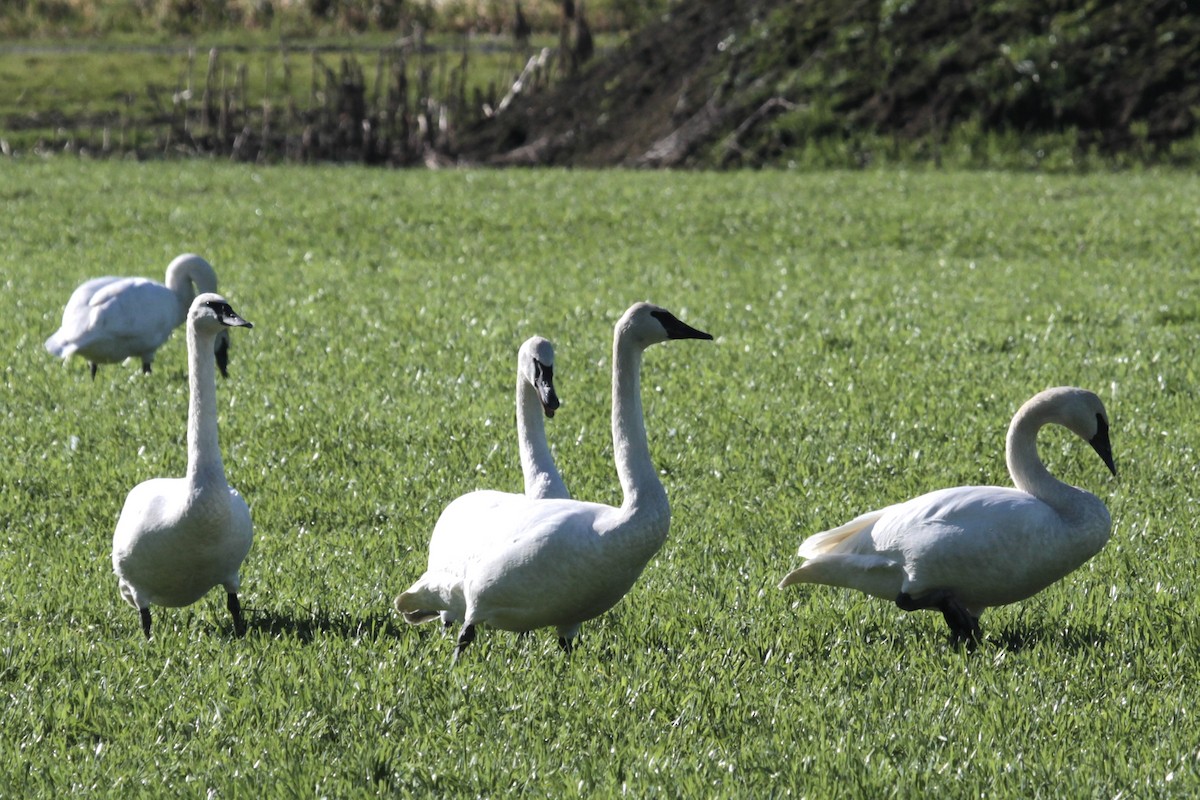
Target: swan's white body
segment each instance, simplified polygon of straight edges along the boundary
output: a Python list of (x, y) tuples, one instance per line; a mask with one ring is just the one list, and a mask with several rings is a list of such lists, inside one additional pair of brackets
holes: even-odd
[[(46, 340), (45, 347), (49, 352), (66, 360), (76, 354), (88, 362), (93, 378), (99, 363), (119, 363), (131, 357), (140, 358), (144, 372), (149, 372), (157, 350), (184, 320), (196, 293), (213, 293), (217, 291), (217, 278), (212, 266), (202, 258), (193, 254), (182, 254), (172, 261), (166, 270), (165, 284), (142, 278), (101, 277), (85, 282), (72, 293), (64, 310), (60, 328)], [(222, 333), (212, 342), (223, 374), (225, 370), (226, 334)]]
[(894, 601), (904, 609), (939, 608), (957, 638), (977, 638), (979, 616), (984, 609), (1028, 598), (1076, 569), (1099, 551), (1108, 540), (1112, 521), (1104, 503), (1092, 494), (1059, 481), (1046, 470), (1036, 451), (1036, 434), (1044, 424), (1061, 424), (1091, 443), (1114, 475), (1106, 412), (1098, 396), (1085, 390), (1062, 386), (1039, 393), (1020, 408), (1010, 424), (1006, 447), (1007, 465), (1016, 487), (970, 486), (944, 489), (862, 515), (841, 526), (807, 538), (798, 553), (808, 561), (785, 577), (780, 587), (803, 582), (851, 588)]
[(612, 424), (615, 460), (625, 499), (620, 507), (568, 499), (542, 499), (493, 491), (477, 491), (454, 500), (440, 515), (432, 541), (469, 541), (465, 557), (444, 558), (431, 544), (430, 568), (394, 603), (401, 613), (425, 609), (443, 609), (464, 623), (455, 653), (456, 658), (474, 637), (474, 626), (484, 623), (505, 630), (523, 632), (546, 626), (556, 627), (562, 646), (568, 650), (582, 623), (608, 610), (626, 594), (667, 537), (670, 521), (669, 501), (651, 460), (643, 420), (640, 390), (640, 367), (644, 348), (671, 338), (712, 338), (680, 322), (666, 310), (641, 302), (631, 307), (617, 323), (614, 334)]
[(227, 484), (218, 442), (215, 375), (214, 362), (204, 355), (211, 351), (214, 337), (228, 326), (253, 326), (236, 315), (221, 296), (209, 293), (196, 297), (187, 315), (190, 396), (187, 434), (188, 464), (186, 477), (152, 479), (139, 484), (128, 494), (114, 533), (112, 559), (122, 597), (141, 612), (144, 633), (150, 635), (150, 604), (181, 607), (195, 602), (216, 585), (224, 586), (237, 631), (244, 630), (237, 598), (240, 566), (251, 548), (253, 531), (248, 505), (238, 492)]
[[(518, 352), (516, 388), (516, 406), (519, 458), (523, 475), (525, 496), (533, 498), (570, 498), (569, 493), (555, 463), (547, 442), (543, 417), (551, 417), (560, 405), (553, 381), (554, 351), (550, 341), (535, 335), (524, 342)], [(432, 573), (459, 573), (463, 571), (456, 564), (470, 559), (487, 545), (488, 532), (478, 528), (438, 524), (430, 541), (428, 571)], [(462, 619), (449, 609), (406, 611), (403, 616), (411, 624), (418, 624), (439, 616), (445, 626)]]

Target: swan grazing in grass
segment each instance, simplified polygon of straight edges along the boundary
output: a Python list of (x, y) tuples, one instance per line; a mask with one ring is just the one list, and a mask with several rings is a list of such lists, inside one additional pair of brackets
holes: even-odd
[[(543, 416), (551, 418), (560, 405), (553, 381), (554, 351), (552, 343), (538, 335), (524, 341), (518, 352), (516, 391), (516, 405), (519, 457), (524, 479), (525, 496), (533, 498), (570, 498), (569, 493), (557, 468), (546, 440)], [(464, 526), (454, 527), (437, 527), (430, 543), (428, 569), (435, 572), (451, 569), (454, 563), (464, 559), (487, 539), (488, 531)], [(439, 616), (447, 627), (458, 619), (449, 609), (433, 610), (404, 611), (404, 619), (411, 624), (419, 624)]]
[[(77, 354), (87, 360), (93, 380), (100, 363), (119, 363), (131, 357), (141, 358), (143, 373), (149, 373), (156, 351), (182, 323), (196, 294), (217, 292), (217, 277), (211, 264), (195, 254), (182, 254), (167, 266), (165, 285), (145, 278), (102, 277), (85, 282), (73, 292), (63, 313), (61, 327), (44, 342), (48, 352), (65, 359)], [(216, 361), (223, 376), (227, 376), (228, 352), (228, 334), (222, 331), (213, 342)]]
[(1112, 520), (1104, 503), (1094, 495), (1053, 478), (1037, 455), (1036, 436), (1043, 424), (1059, 423), (1090, 443), (1115, 477), (1116, 471), (1110, 446), (1108, 418), (1101, 400), (1091, 391), (1062, 386), (1038, 393), (1019, 409), (1008, 428), (1006, 462), (1016, 488), (969, 486), (940, 490), (860, 516), (837, 528), (813, 535), (801, 544), (799, 554), (808, 560), (784, 578), (779, 588), (796, 583), (816, 583), (850, 588), (893, 601), (903, 610), (940, 609), (956, 641), (973, 641), (979, 638), (978, 618), (984, 609), (1025, 599), (1042, 590), (1082, 565), (1102, 548), (1109, 538)]
[(122, 597), (139, 610), (143, 631), (148, 639), (151, 633), (150, 604), (177, 607), (193, 604), (217, 584), (224, 586), (236, 633), (242, 635), (245, 629), (238, 598), (240, 565), (250, 550), (253, 532), (248, 506), (239, 493), (227, 484), (218, 441), (215, 373), (213, 361), (204, 355), (211, 352), (216, 337), (231, 326), (252, 328), (251, 324), (236, 314), (221, 295), (206, 293), (195, 298), (186, 316), (190, 391), (187, 434), (188, 456), (187, 475), (182, 478), (157, 478), (140, 483), (128, 494), (114, 533), (113, 564)]
[(454, 652), (455, 661), (474, 638), (479, 623), (519, 633), (551, 625), (557, 629), (560, 645), (569, 652), (582, 623), (610, 609), (626, 594), (667, 537), (671, 517), (667, 496), (651, 460), (643, 419), (640, 386), (641, 357), (646, 347), (671, 339), (712, 339), (708, 334), (686, 325), (666, 310), (645, 302), (633, 305), (615, 325), (613, 351), (612, 428), (616, 466), (624, 496), (621, 507), (568, 499), (539, 499), (494, 491), (477, 491), (458, 498), (444, 510), (435, 528), (432, 540), (453, 539), (460, 530), (474, 542), (466, 557), (429, 568), (409, 589), (396, 598), (395, 607), (403, 613), (424, 609), (447, 610), (464, 624)]

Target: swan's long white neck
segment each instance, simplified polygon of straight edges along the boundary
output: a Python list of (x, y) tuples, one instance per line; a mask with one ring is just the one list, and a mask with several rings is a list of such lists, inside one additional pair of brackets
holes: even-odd
[(215, 365), (212, 354), (215, 335), (196, 332), (194, 325), (188, 324), (187, 329), (189, 375), (189, 405), (187, 434), (188, 454), (187, 480), (194, 485), (213, 486), (226, 484), (218, 438)]
[(1014, 417), (1008, 431), (1006, 442), (1006, 462), (1013, 481), (1017, 488), (1042, 500), (1064, 516), (1070, 516), (1078, 507), (1080, 495), (1091, 495), (1056, 478), (1048, 471), (1038, 455), (1036, 440), (1039, 429), (1050, 421), (1050, 410), (1043, 402), (1024, 405)]
[(217, 278), (214, 270), (208, 262), (198, 256), (186, 254), (175, 259), (168, 266), (165, 278), (165, 284), (177, 297), (185, 314), (197, 294), (217, 292)]
[(526, 495), (542, 496), (556, 483), (561, 483), (546, 437), (541, 402), (536, 389), (518, 372), (516, 392), (518, 441)]
[(644, 421), (640, 384), (640, 378), (643, 350), (619, 331), (614, 338), (612, 392), (612, 432), (616, 467), (623, 492), (623, 510), (630, 515), (655, 511), (670, 514), (666, 493), (658, 477), (651, 459)]

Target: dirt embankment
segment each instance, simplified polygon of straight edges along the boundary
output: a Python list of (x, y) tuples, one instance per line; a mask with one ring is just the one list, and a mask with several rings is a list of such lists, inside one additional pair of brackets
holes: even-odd
[(1152, 0), (1142, 3), (1017, 2), (840, 0), (693, 0), (637, 33), (623, 46), (545, 92), (520, 97), (502, 113), (459, 133), (457, 157), (469, 162), (496, 164), (687, 166), (763, 165), (785, 161), (816, 140), (835, 141), (853, 151), (860, 141), (863, 161), (880, 141), (932, 153), (953, 136), (1055, 137), (1080, 151), (1104, 155), (1131, 153), (1140, 160), (1180, 159), (1180, 144), (1195, 138), (1200, 95), (1200, 17), (1186, 0)]

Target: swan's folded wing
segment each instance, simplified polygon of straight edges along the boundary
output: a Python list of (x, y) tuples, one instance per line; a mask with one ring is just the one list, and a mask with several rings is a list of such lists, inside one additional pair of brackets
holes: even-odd
[(174, 293), (162, 285), (146, 279), (122, 279), (100, 287), (89, 300), (86, 326), (87, 332), (77, 344), (82, 348), (92, 340), (106, 340), (125, 354), (138, 354), (157, 348), (183, 320), (183, 311)]

